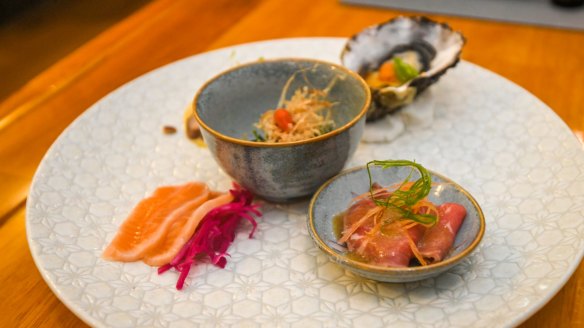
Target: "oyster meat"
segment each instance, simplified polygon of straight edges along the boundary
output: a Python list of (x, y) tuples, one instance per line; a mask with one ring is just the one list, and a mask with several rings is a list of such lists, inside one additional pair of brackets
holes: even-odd
[(372, 94), (372, 103), (367, 115), (367, 121), (373, 121), (393, 112), (410, 103), (429, 86), (437, 81), (449, 68), (453, 67), (458, 63), (465, 40), (462, 34), (452, 30), (446, 23), (439, 23), (422, 16), (408, 17), (399, 16), (384, 23), (368, 27), (359, 33), (351, 37), (345, 46), (341, 54), (341, 61), (344, 66), (360, 74), (370, 86)]

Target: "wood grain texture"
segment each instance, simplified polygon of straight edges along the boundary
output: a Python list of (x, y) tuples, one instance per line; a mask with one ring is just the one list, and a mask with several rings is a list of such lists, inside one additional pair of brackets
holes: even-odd
[(25, 230), (25, 213), (23, 208), (13, 212), (10, 219), (0, 227), (0, 251), (2, 255), (0, 264), (0, 316), (2, 320), (1, 325), (5, 327), (81, 327), (85, 324), (73, 314), (52, 292), (35, 267), (32, 257), (28, 249)]
[[(153, 3), (81, 48), (40, 75), (0, 105), (0, 180), (12, 187), (0, 190), (0, 199), (7, 200), (0, 203), (0, 218), (24, 199), (34, 172), (45, 152), (63, 130), (81, 113), (101, 98), (125, 83), (155, 68), (184, 57), (204, 51), (207, 45), (254, 7), (257, 1), (242, 1), (240, 6), (231, 6), (228, 0), (206, 2), (185, 0), (181, 1), (159, 1)], [(192, 19), (195, 12), (200, 19)], [(24, 145), (27, 151), (22, 151)]]
[[(43, 281), (30, 256), (25, 237), (23, 201), (35, 170), (49, 146), (71, 122), (93, 103), (125, 83), (153, 69), (181, 58), (217, 48), (253, 41), (292, 37), (321, 36), (347, 37), (369, 25), (385, 21), (397, 15), (410, 13), (381, 9), (343, 5), (336, 1), (223, 0), (207, 1), (183, 0), (157, 0), (94, 39), (38, 76), (0, 105), (0, 201), (0, 252), (2, 256), (0, 278), (0, 317), (7, 326), (37, 327), (41, 326), (78, 327), (84, 324), (58, 300)], [(546, 103), (574, 130), (584, 131), (584, 68), (584, 33), (578, 32), (444, 16), (430, 15), (434, 20), (445, 21), (465, 35), (468, 41), (463, 53), (463, 58), (498, 73), (529, 91)], [(525, 323), (522, 327), (584, 327), (584, 265), (580, 264), (577, 271), (553, 299)]]

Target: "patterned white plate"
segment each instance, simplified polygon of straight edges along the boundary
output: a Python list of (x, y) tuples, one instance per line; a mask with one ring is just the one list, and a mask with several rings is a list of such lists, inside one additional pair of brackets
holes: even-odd
[[(347, 167), (365, 164), (369, 159), (410, 158), (457, 181), (474, 195), (485, 211), (487, 229), (482, 243), (467, 261), (437, 278), (406, 284), (382, 284), (355, 277), (327, 259), (312, 244), (305, 227), (307, 202), (283, 206), (266, 204), (256, 237), (247, 240), (247, 229), (242, 229), (231, 249), (231, 257), (224, 271), (206, 264), (193, 268), (184, 291), (175, 291), (176, 272), (157, 275), (156, 270), (141, 263), (122, 264), (103, 261), (99, 255), (134, 205), (158, 186), (200, 179), (221, 190), (228, 190), (231, 180), (217, 167), (206, 149), (198, 148), (183, 136), (182, 115), (198, 87), (211, 76), (240, 62), (277, 57), (308, 57), (338, 62), (338, 56), (345, 40), (334, 38), (276, 40), (236, 46), (191, 57), (156, 70), (129, 83), (99, 101), (67, 128), (47, 153), (34, 178), (27, 205), (27, 231), (30, 248), (41, 274), (57, 296), (75, 313), (89, 325), (105, 327), (155, 326), (188, 327), (195, 325), (324, 327), (363, 326), (450, 327), (465, 326), (488, 327), (517, 325), (541, 308), (565, 283), (584, 255), (584, 150), (565, 124), (542, 102), (509, 81), (467, 62), (462, 62), (432, 88), (436, 116), (431, 129), (411, 129), (390, 144), (362, 144)], [(163, 135), (162, 125), (179, 126), (179, 134)]]

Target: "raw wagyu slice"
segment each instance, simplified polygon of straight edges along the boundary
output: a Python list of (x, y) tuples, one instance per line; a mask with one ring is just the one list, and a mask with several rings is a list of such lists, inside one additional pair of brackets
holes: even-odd
[(346, 241), (349, 251), (363, 258), (367, 263), (384, 266), (395, 267), (407, 267), (411, 259), (414, 255), (412, 250), (411, 245), (418, 242), (424, 233), (425, 227), (417, 224), (407, 228), (399, 221), (386, 225), (381, 229), (375, 230), (375, 223), (376, 211), (383, 210), (383, 208), (378, 206), (369, 198), (365, 198), (352, 205), (346, 213), (344, 220), (345, 236), (351, 235), (347, 240), (341, 239), (341, 243)]
[(454, 203), (444, 203), (438, 207), (439, 214), (438, 217), (439, 218), (435, 225), (428, 229), (418, 244), (418, 248), (421, 255), (431, 263), (442, 261), (453, 246), (456, 235), (466, 216), (466, 210), (462, 205)]

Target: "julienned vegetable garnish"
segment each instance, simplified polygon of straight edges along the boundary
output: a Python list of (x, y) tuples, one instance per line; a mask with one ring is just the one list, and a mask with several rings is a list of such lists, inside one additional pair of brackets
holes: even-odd
[[(396, 160), (378, 161), (367, 162), (370, 190), (366, 193), (355, 197), (347, 210), (337, 217), (342, 220), (343, 229), (338, 242), (342, 244), (346, 244), (350, 254), (361, 261), (381, 266), (398, 267), (408, 267), (412, 258), (416, 260), (415, 264), (425, 265), (443, 260), (452, 247), (456, 234), (466, 215), (466, 209), (457, 203), (445, 203), (437, 205), (427, 199), (432, 186), (431, 174), (421, 165), (408, 160)], [(378, 166), (384, 169), (395, 167), (413, 167), (411, 171), (404, 180), (388, 187), (382, 187), (373, 181), (371, 166)], [(420, 177), (412, 182), (412, 175), (415, 169), (420, 173)]]
[(287, 100), (286, 96), (291, 85), (295, 78), (300, 74), (304, 74), (308, 69), (303, 69), (298, 71), (289, 78), (283, 89), (279, 100), (276, 109), (266, 111), (255, 125), (260, 131), (252, 130), (254, 137), (251, 141), (264, 142), (270, 142), (274, 143), (299, 141), (315, 137), (328, 132), (335, 128), (335, 124), (332, 115), (331, 109), (334, 104), (326, 98), (339, 77), (335, 76), (325, 88), (321, 90), (310, 86), (308, 79), (304, 75), (305, 86), (296, 89), (291, 98)]
[[(418, 214), (414, 213), (414, 206), (427, 197), (432, 187), (432, 181), (431, 176), (423, 166), (414, 162), (406, 160), (387, 160), (383, 161), (377, 160), (367, 162), (367, 168), (370, 185), (370, 193), (373, 200), (378, 206), (390, 207), (400, 212), (404, 219), (410, 220), (427, 225), (431, 225), (435, 223), (437, 219), (436, 214)], [(418, 170), (421, 177), (414, 182), (410, 183), (411, 172), (397, 189), (392, 192), (384, 199), (374, 194), (374, 182), (372, 179), (370, 168), (372, 165), (381, 167), (385, 169), (392, 167), (405, 166), (410, 166)]]

